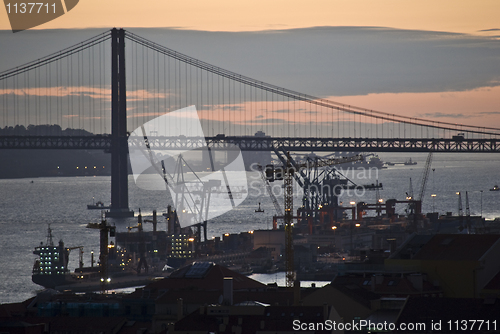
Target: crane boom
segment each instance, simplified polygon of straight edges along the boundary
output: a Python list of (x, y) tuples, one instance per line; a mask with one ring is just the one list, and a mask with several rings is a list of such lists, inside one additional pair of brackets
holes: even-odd
[(276, 213), (279, 217), (284, 215), (282, 210), (277, 199), (274, 194), (267, 178), (265, 174), (263, 166), (258, 166), (261, 176), (261, 177), (268, 193), (268, 194), (272, 201), (275, 208)]
[(419, 199), (421, 202), (423, 201), (426, 188), (426, 184), (427, 182), (430, 169), (432, 163), (433, 153), (434, 152), (430, 151), (427, 157), (426, 163), (424, 169), (422, 178), (420, 191), (419, 195)]

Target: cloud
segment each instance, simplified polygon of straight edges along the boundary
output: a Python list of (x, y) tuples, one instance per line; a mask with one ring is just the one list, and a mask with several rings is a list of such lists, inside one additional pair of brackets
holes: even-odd
[(417, 116), (417, 117), (430, 118), (469, 118), (478, 116), (476, 115), (468, 115), (461, 113), (446, 113), (437, 112), (433, 113), (426, 113), (418, 115)]
[(479, 30), (479, 32), (483, 32), (496, 31), (500, 31), (500, 29), (498, 28), (491, 28), (493, 29), (489, 29)]
[[(493, 37), (440, 32), (394, 29), (379, 27), (314, 27), (310, 28), (249, 32), (214, 32), (161, 28), (149, 29), (132, 29), (134, 33), (177, 51), (214, 65), (255, 79), (319, 97), (363, 95), (377, 93), (464, 91), (486, 86), (491, 82), (498, 86), (500, 77), (500, 42)], [(98, 29), (89, 29), (70, 30), (26, 31), (13, 37), (11, 31), (0, 31), (2, 46), (0, 50), (0, 71), (6, 70), (62, 49), (102, 32)], [(127, 39), (127, 50), (132, 50), (133, 42)], [(148, 80), (154, 80), (152, 74)], [(148, 87), (154, 87), (151, 81)]]
[(250, 124), (250, 123), (259, 124), (274, 124), (278, 123), (281, 124), (285, 123), (289, 123), (282, 119), (274, 118), (269, 118), (263, 119), (263, 117), (260, 118), (262, 119), (256, 120), (248, 120), (244, 122)]
[(439, 112), (429, 113), (425, 113), (417, 115), (417, 117), (428, 118), (462, 118), (466, 119), (471, 118), (484, 116), (491, 115), (500, 115), (500, 111), (491, 111), (487, 112), (475, 112), (470, 114), (458, 113), (445, 113)]
[(500, 115), (500, 111), (492, 111), (490, 112), (480, 112), (476, 114), (483, 115)]

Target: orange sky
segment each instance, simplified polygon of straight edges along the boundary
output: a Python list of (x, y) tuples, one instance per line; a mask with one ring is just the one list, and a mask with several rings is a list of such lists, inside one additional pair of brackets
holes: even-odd
[[(127, 0), (81, 0), (76, 7), (63, 16), (35, 28), (40, 29), (111, 27), (175, 27), (186, 29), (217, 31), (256, 31), (272, 29), (286, 29), (319, 26), (375, 26), (408, 29), (452, 32), (479, 35), (500, 35), (500, 31), (480, 31), (491, 29), (500, 29), (498, 14), (500, 10), (500, 1), (496, 0), (471, 1), (467, 0), (422, 0), (418, 1), (386, 0), (321, 0), (305, 1), (301, 0), (245, 1), (223, 0), (202, 1), (187, 0), (179, 1), (151, 0), (142, 2)], [(483, 88), (470, 91), (447, 93), (391, 93), (356, 96), (330, 97), (334, 101), (387, 112), (451, 122), (455, 120), (460, 123), (465, 122), (481, 126), (500, 126), (500, 88)], [(10, 26), (5, 10), (0, 10), (0, 29), (10, 30)]]
[[(311, 1), (295, 0), (256, 0), (250, 1), (216, 0), (207, 1), (193, 0), (174, 1), (158, 0), (139, 1), (123, 0), (81, 0), (76, 7), (65, 15), (38, 27), (36, 29), (107, 27), (176, 27), (199, 30), (222, 31), (248, 31), (318, 26), (378, 26), (407, 29), (428, 30), (468, 33), (475, 33), (481, 30), (499, 28), (498, 17), (500, 10), (500, 1), (496, 0), (471, 1), (467, 0), (421, 0), (417, 1), (387, 0), (315, 0)], [(10, 29), (9, 22), (5, 10), (0, 10), (0, 29)]]
[(399, 115), (429, 119), (437, 121), (466, 124), (487, 127), (500, 127), (498, 120), (500, 117), (500, 87), (485, 87), (477, 89), (465, 91), (418, 93), (393, 93), (371, 94), (359, 96), (353, 96), (331, 97), (328, 99), (338, 102)]

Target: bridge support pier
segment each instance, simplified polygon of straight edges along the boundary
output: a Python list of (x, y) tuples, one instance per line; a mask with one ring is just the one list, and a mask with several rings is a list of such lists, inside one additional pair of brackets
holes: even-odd
[(126, 110), (126, 92), (125, 69), (125, 32), (123, 29), (117, 30), (115, 27), (112, 31), (112, 62), (111, 66), (112, 70), (112, 116), (111, 171), (111, 206), (110, 211), (106, 213), (106, 217), (134, 217), (134, 212), (129, 209), (128, 202), (128, 154), (127, 133)]

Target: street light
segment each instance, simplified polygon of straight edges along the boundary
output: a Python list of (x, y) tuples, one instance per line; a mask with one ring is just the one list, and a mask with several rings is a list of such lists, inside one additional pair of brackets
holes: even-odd
[[(353, 208), (352, 215), (352, 220), (354, 221), (356, 219), (355, 216), (355, 212)], [(350, 205), (352, 205), (354, 207), (356, 203), (355, 201), (350, 201)]]
[[(355, 212), (353, 208), (352, 219), (350, 226), (350, 255), (353, 256), (353, 226), (355, 219)], [(350, 203), (354, 208), (354, 205), (357, 203), (354, 201), (350, 201)]]
[(435, 176), (434, 178), (435, 172), (435, 168), (432, 168), (432, 173), (433, 171), (432, 175), (433, 181), (432, 179), (433, 184), (433, 188), (432, 190), (433, 194), (431, 195), (433, 198), (433, 210), (431, 211), (435, 212), (435, 202), (434, 198), (436, 197), (435, 190)]
[(378, 199), (377, 212), (377, 216), (380, 217), (381, 213), (381, 206), (383, 202), (383, 199), (381, 198)]

